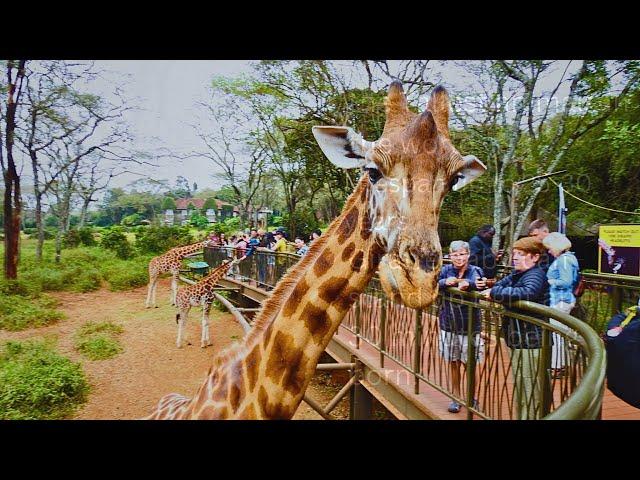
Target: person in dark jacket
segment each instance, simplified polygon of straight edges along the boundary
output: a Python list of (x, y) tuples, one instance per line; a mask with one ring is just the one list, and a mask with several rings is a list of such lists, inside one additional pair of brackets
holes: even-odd
[[(469, 263), (479, 267), (483, 270), (485, 277), (493, 280), (496, 276), (496, 269), (497, 263), (502, 257), (502, 249), (496, 252), (492, 248), (492, 241), (496, 231), (492, 225), (484, 225), (478, 230), (476, 235), (471, 238), (469, 242), (470, 250), (470, 254)], [(494, 283), (490, 280), (489, 284)]]
[[(542, 219), (537, 219), (529, 224), (528, 229), (528, 236), (537, 239), (541, 244), (548, 235), (549, 235), (550, 231), (548, 226), (546, 222)], [(553, 260), (546, 251), (541, 255), (538, 265), (546, 272), (547, 272)]]
[[(440, 309), (439, 315), (440, 337), (439, 345), (441, 356), (451, 364), (452, 393), (460, 397), (460, 385), (461, 379), (460, 368), (461, 362), (466, 365), (468, 354), (468, 329), (469, 311), (468, 306), (445, 300)], [(454, 286), (462, 290), (474, 290), (476, 281), (483, 277), (483, 272), (479, 267), (468, 264), (469, 256), (469, 243), (462, 241), (453, 241), (450, 245), (450, 258), (453, 263), (444, 265), (440, 272), (438, 284), (441, 289)], [(484, 355), (484, 345), (480, 336), (481, 326), (479, 309), (473, 309), (473, 323), (475, 355), (478, 363), (482, 362)], [(448, 411), (452, 413), (458, 413), (461, 408), (461, 404), (454, 400), (449, 404)]]
[(526, 321), (509, 317), (508, 312), (527, 314), (546, 321), (546, 317), (534, 315), (522, 311), (512, 306), (513, 302), (526, 300), (544, 305), (549, 305), (549, 285), (544, 271), (537, 263), (545, 249), (541, 242), (532, 237), (526, 237), (516, 241), (513, 246), (513, 272), (499, 281), (491, 288), (480, 293), (486, 297), (503, 303), (507, 311), (503, 317), (502, 329), (507, 346), (511, 349), (511, 368), (514, 378), (514, 402), (518, 419), (536, 419), (541, 417), (541, 397), (542, 387), (539, 373), (542, 342), (542, 327)]

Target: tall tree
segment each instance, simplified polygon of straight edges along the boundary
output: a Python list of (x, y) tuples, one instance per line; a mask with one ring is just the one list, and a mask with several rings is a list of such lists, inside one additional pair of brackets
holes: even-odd
[(4, 147), (6, 159), (2, 152), (2, 147), (0, 147), (0, 162), (3, 171), (4, 187), (4, 245), (5, 249), (4, 264), (4, 276), (8, 279), (16, 279), (18, 275), (19, 243), (22, 208), (20, 185), (20, 177), (17, 170), (14, 155), (14, 148), (16, 129), (17, 110), (21, 100), (27, 60), (7, 60), (6, 65), (6, 106), (3, 113), (5, 118)]

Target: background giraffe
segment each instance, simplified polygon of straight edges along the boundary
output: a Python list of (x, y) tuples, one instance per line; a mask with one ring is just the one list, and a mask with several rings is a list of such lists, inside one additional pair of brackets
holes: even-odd
[(366, 142), (347, 127), (323, 127), (314, 133), (324, 152), (333, 163), (344, 168), (363, 166), (366, 171), (346, 203), (340, 216), (332, 222), (327, 232), (314, 242), (305, 256), (281, 279), (255, 319), (253, 328), (240, 344), (231, 347), (217, 356), (206, 380), (191, 399), (174, 393), (162, 398), (150, 419), (285, 419), (293, 416), (315, 371), (320, 356), (351, 306), (380, 266), (381, 281), (389, 297), (410, 307), (426, 308), (436, 296), (441, 257), (437, 228), (440, 205), (446, 193), (470, 182), (486, 169), (475, 157), (462, 157), (451, 144), (448, 133), (448, 96), (443, 88), (435, 88), (425, 113), (418, 115), (410, 111), (400, 84), (393, 82), (385, 102), (387, 118), (382, 138), (375, 142)]
[(211, 345), (209, 331), (209, 314), (212, 303), (214, 299), (214, 288), (218, 281), (229, 269), (233, 265), (239, 263), (240, 260), (224, 260), (222, 264), (215, 269), (208, 275), (196, 283), (179, 289), (176, 298), (176, 305), (179, 311), (175, 318), (178, 325), (177, 347), (181, 349), (183, 341), (187, 342), (184, 336), (184, 328), (187, 322), (188, 314), (192, 306), (202, 305), (201, 348)]
[(154, 257), (150, 262), (148, 267), (149, 273), (149, 279), (147, 299), (145, 304), (147, 308), (152, 306), (157, 307), (156, 298), (156, 292), (158, 277), (164, 273), (171, 273), (172, 277), (171, 284), (171, 304), (175, 306), (176, 300), (178, 277), (182, 259), (186, 256), (200, 251), (209, 243), (209, 239), (204, 241), (181, 247), (172, 248), (166, 253), (160, 256)]

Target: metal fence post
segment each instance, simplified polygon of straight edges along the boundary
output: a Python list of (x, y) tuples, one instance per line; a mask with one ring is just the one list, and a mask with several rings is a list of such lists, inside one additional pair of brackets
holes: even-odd
[(417, 308), (415, 316), (415, 326), (414, 349), (414, 360), (413, 364), (414, 374), (414, 393), (417, 394), (419, 393), (419, 375), (421, 368), (421, 357), (422, 323), (422, 310)]
[(359, 295), (356, 301), (355, 312), (355, 323), (356, 345), (356, 349), (359, 349), (360, 345), (360, 334), (361, 320), (360, 295)]
[(384, 368), (384, 363), (385, 357), (384, 353), (386, 348), (386, 317), (387, 303), (385, 298), (382, 298), (381, 301), (380, 330), (380, 366)]
[[(542, 348), (538, 368), (538, 380), (541, 390), (542, 388), (540, 403), (540, 417), (544, 417), (550, 412), (551, 406), (551, 381), (550, 377), (551, 369), (551, 331), (543, 327)], [(550, 322), (548, 318), (546, 322)]]
[[(467, 306), (468, 311), (467, 334), (468, 347), (467, 366), (466, 372), (467, 376), (467, 394), (466, 398), (467, 406), (468, 407), (470, 406), (474, 407), (475, 389), (475, 377), (476, 357), (475, 334), (473, 318), (474, 308), (471, 304)], [(473, 412), (468, 408), (467, 409), (467, 419), (470, 420), (473, 418)]]

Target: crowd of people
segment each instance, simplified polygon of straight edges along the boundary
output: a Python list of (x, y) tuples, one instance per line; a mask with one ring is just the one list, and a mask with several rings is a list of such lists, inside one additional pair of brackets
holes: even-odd
[[(525, 300), (549, 306), (565, 313), (570, 313), (576, 303), (574, 292), (579, 280), (579, 266), (576, 257), (570, 250), (572, 244), (565, 234), (557, 232), (550, 233), (548, 226), (543, 220), (536, 220), (529, 225), (527, 236), (516, 241), (512, 247), (512, 272), (501, 279), (496, 280), (498, 263), (505, 252), (491, 248), (496, 229), (490, 225), (482, 226), (469, 242), (455, 241), (450, 244), (449, 251), (450, 264), (444, 265), (439, 277), (440, 288), (454, 286), (462, 290), (476, 290), (486, 298), (501, 302), (507, 311), (502, 324), (503, 337), (511, 352), (512, 371), (514, 378), (514, 403), (519, 419), (537, 419), (541, 412), (537, 408), (542, 390), (538, 368), (542, 344), (542, 326), (508, 316), (508, 312), (525, 314), (544, 319), (529, 312), (523, 312), (513, 306), (514, 302)], [(440, 353), (445, 360), (451, 363), (452, 394), (460, 396), (460, 365), (466, 364), (469, 346), (468, 339), (469, 310), (466, 306), (445, 300), (440, 311)], [(553, 332), (552, 341), (551, 375), (555, 378), (562, 378), (567, 361), (563, 336)], [(484, 343), (481, 333), (480, 309), (473, 309), (472, 317), (473, 343), (477, 362), (482, 363), (484, 355)], [(462, 406), (456, 401), (451, 401), (448, 410), (453, 413), (459, 412)], [(551, 319), (551, 324), (561, 324)]]
[(294, 242), (290, 242), (287, 233), (284, 229), (279, 228), (272, 231), (267, 231), (253, 228), (246, 232), (240, 232), (227, 238), (223, 232), (219, 234), (212, 232), (208, 238), (212, 246), (227, 247), (234, 247), (229, 250), (234, 257), (241, 258), (250, 256), (256, 251), (269, 251), (277, 253), (294, 253), (301, 256), (307, 253), (310, 245), (313, 241), (321, 236), (321, 230), (315, 230), (308, 236), (308, 244), (303, 235), (295, 236)]

